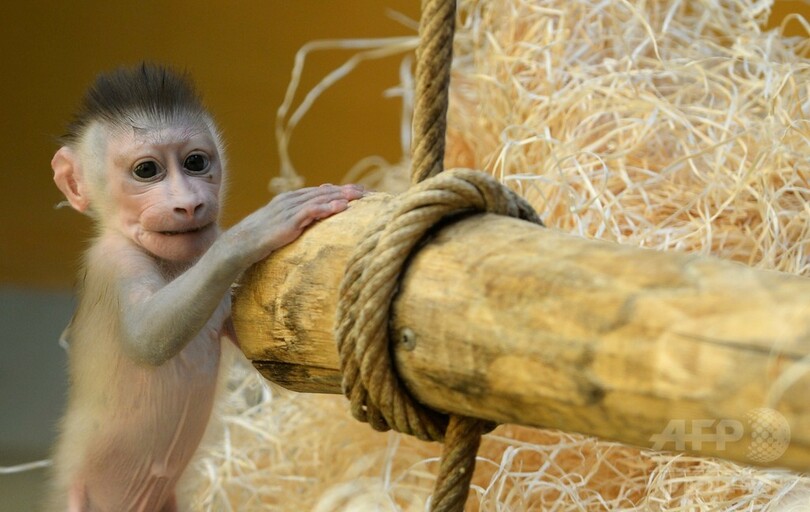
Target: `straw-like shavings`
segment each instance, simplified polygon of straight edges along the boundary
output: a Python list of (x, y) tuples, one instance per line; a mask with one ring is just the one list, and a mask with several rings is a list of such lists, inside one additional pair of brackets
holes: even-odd
[[(805, 57), (809, 39), (783, 37), (781, 30), (763, 31), (772, 3), (767, 0), (564, 0), (461, 0), (456, 38), (449, 115), (446, 166), (485, 169), (522, 193), (541, 212), (547, 224), (576, 234), (658, 249), (717, 255), (754, 266), (808, 275), (810, 232), (810, 62)], [(351, 419), (343, 397), (294, 394), (268, 384), (244, 365), (236, 365), (217, 417), (221, 438), (204, 449), (187, 479), (193, 510), (313, 510), (317, 511), (424, 510), (434, 481), (440, 447), (393, 433), (381, 434)], [(810, 481), (794, 473), (745, 467), (725, 461), (641, 450), (572, 434), (503, 425), (484, 438), (467, 509), (486, 511), (562, 510), (810, 510)], [(295, 124), (322, 91), (361, 60), (413, 49), (415, 38), (352, 44), (366, 52), (316, 87), (291, 122), (289, 116), (297, 78), (278, 117), (279, 144), (285, 149)], [(398, 191), (407, 186), (408, 158), (392, 165), (372, 156), (353, 169), (346, 181), (363, 181), (379, 190)], [(301, 182), (288, 156), (276, 188)], [(399, 93), (410, 106), (410, 61), (405, 61)], [(403, 129), (403, 154), (407, 155), (408, 129)], [(802, 18), (793, 16), (788, 21), (808, 26)]]

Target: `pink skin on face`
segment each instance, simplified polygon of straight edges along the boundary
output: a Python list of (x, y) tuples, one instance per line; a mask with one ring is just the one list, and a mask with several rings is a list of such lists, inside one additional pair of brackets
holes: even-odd
[(106, 189), (114, 209), (112, 221), (107, 224), (159, 259), (181, 263), (190, 263), (197, 259), (208, 249), (218, 236), (217, 224), (219, 197), (222, 180), (222, 166), (215, 142), (208, 128), (203, 125), (190, 133), (188, 128), (170, 127), (141, 134), (120, 132), (111, 138), (107, 148), (116, 148), (115, 153), (106, 155), (110, 171)]

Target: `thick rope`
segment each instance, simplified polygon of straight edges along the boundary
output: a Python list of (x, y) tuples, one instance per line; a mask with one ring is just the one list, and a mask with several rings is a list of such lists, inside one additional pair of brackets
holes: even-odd
[(452, 47), (455, 24), (456, 0), (423, 0), (420, 24), (420, 42), (417, 51), (417, 61), (415, 79), (415, 99), (412, 125), (413, 135), (411, 174), (413, 183), (417, 183), (425, 179), (436, 175), (442, 171), (445, 148), (446, 118), (452, 56)]
[(405, 262), (436, 225), (451, 216), (476, 211), (512, 216), (539, 223), (539, 218), (527, 202), (486, 174), (469, 170), (453, 170), (423, 181), (393, 200), (352, 256), (341, 284), (337, 313), (336, 336), (341, 363), (344, 394), (350, 399), (352, 412), (356, 418), (381, 431), (392, 429), (426, 440), (445, 441), (445, 446), (431, 510), (446, 512), (463, 510), (481, 434), (489, 427), (488, 422), (456, 416), (448, 417), (422, 405), (411, 396), (400, 381), (394, 368), (389, 347), (389, 315)]
[(474, 418), (456, 415), (451, 415), (445, 437), (443, 451), (431, 504), (431, 510), (436, 511), (463, 511), (469, 491), (469, 487), (475, 467), (476, 456), (480, 445), (482, 435), (492, 429), (493, 425), (487, 422)]
[(448, 416), (425, 407), (412, 398), (398, 378), (391, 359), (388, 331), (391, 306), (405, 262), (431, 229), (448, 216), (471, 210), (514, 216), (540, 223), (536, 214), (526, 202), (485, 174), (466, 170), (443, 173), (447, 111), (456, 5), (456, 0), (423, 0), (416, 74), (411, 174), (413, 186), (410, 191), (398, 197), (356, 250), (349, 263), (340, 288), (336, 332), (343, 375), (343, 388), (355, 417), (382, 431), (392, 429), (424, 439), (445, 442), (431, 505), (432, 512), (461, 512), (464, 508), (482, 434), (492, 427), (490, 423), (477, 419), (454, 415)]
[[(420, 44), (417, 50), (417, 62), (415, 82), (415, 101), (412, 125), (413, 137), (411, 172), (412, 183), (418, 183), (443, 171), (446, 133), (446, 117), (449, 101), (449, 86), (451, 71), (453, 38), (455, 26), (456, 0), (423, 0), (420, 27)], [(455, 432), (446, 439), (441, 465), (431, 508), (435, 510), (463, 510), (475, 464), (475, 458), (485, 424), (476, 420), (452, 416), (448, 433)], [(468, 428), (459, 429), (460, 424)]]

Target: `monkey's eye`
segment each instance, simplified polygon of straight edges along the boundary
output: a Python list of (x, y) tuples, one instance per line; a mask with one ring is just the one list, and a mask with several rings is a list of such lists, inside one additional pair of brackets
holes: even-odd
[(200, 174), (206, 172), (208, 168), (209, 164), (209, 160), (205, 155), (197, 153), (198, 154), (192, 154), (187, 157), (183, 165), (185, 169), (191, 173)]
[(159, 175), (161, 171), (158, 165), (155, 161), (146, 161), (141, 163), (140, 163), (134, 168), (132, 172), (135, 177), (140, 180), (144, 181), (148, 181), (153, 179)]

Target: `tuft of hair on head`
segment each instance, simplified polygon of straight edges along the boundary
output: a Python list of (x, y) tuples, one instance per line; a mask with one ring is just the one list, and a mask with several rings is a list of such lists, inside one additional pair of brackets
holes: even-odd
[(133, 67), (122, 67), (99, 75), (87, 91), (77, 112), (67, 128), (67, 133), (59, 139), (64, 145), (76, 147), (93, 122), (100, 122), (115, 128), (147, 128), (144, 123), (159, 126), (174, 124), (205, 124), (211, 129), (215, 138), (219, 138), (210, 116), (205, 108), (188, 72), (180, 72), (159, 64), (145, 62)]

